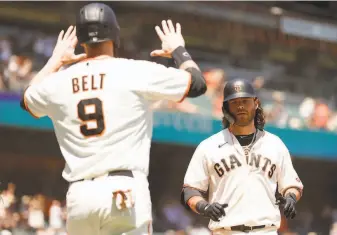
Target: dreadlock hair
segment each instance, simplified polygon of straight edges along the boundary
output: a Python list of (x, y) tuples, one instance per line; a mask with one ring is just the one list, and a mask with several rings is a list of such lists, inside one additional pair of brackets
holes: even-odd
[[(256, 98), (257, 99), (258, 109), (257, 107), (254, 119), (254, 124), (256, 128), (262, 131), (264, 128), (265, 122), (265, 118), (264, 111), (261, 104), (260, 100)], [(230, 125), (229, 121), (224, 117), (222, 119), (222, 124), (224, 129), (228, 128)], [(226, 108), (228, 111), (228, 104)]]

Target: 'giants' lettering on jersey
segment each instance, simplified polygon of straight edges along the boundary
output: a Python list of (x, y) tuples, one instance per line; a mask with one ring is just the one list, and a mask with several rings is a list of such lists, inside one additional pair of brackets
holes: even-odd
[(91, 90), (103, 89), (104, 81), (105, 74), (101, 74), (97, 75), (93, 75), (89, 76), (86, 75), (79, 78), (76, 77), (72, 79), (72, 89), (74, 94), (80, 92), (80, 91), (83, 92)]
[[(249, 165), (255, 168), (261, 168), (263, 172), (264, 172), (268, 171), (268, 177), (271, 179), (276, 169), (276, 165), (272, 163), (272, 162), (269, 158), (263, 157), (260, 155), (255, 155), (253, 152), (249, 157), (248, 161), (248, 165)], [(231, 155), (228, 157), (220, 159), (221, 163), (215, 163), (214, 166), (214, 170), (215, 170), (219, 177), (221, 177), (226, 173), (224, 172), (229, 172), (234, 169), (243, 165), (235, 155)]]

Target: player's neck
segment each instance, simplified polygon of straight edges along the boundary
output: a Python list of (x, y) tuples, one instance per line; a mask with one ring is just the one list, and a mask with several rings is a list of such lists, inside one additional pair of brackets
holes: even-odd
[(108, 51), (93, 50), (95, 51), (90, 50), (85, 54), (87, 54), (87, 58), (92, 58), (106, 56), (114, 57), (114, 55), (113, 51), (107, 52)]
[(256, 129), (253, 121), (252, 123), (246, 126), (239, 126), (235, 125), (235, 124), (230, 127), (230, 131), (235, 135), (248, 135), (253, 133), (256, 132)]
[(93, 58), (101, 56), (109, 56), (114, 57), (114, 51), (113, 44), (109, 42), (103, 42), (96, 46), (85, 46), (84, 48), (88, 58)]

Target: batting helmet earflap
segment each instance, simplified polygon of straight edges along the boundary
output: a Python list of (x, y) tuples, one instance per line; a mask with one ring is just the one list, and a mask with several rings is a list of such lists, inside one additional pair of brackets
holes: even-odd
[(236, 121), (234, 119), (232, 116), (229, 112), (228, 107), (228, 101), (233, 99), (240, 98), (253, 98), (257, 97), (256, 92), (254, 88), (251, 83), (244, 79), (238, 78), (240, 79), (235, 79), (228, 81), (224, 88), (224, 98), (222, 110), (225, 118), (232, 124)]
[(78, 15), (76, 19), (76, 30), (78, 40), (80, 44), (83, 43), (88, 44), (97, 43), (105, 41), (112, 40), (115, 46), (119, 48), (120, 40), (120, 28), (117, 21), (116, 16), (114, 12), (110, 7), (105, 4), (101, 3), (90, 3), (81, 8)]

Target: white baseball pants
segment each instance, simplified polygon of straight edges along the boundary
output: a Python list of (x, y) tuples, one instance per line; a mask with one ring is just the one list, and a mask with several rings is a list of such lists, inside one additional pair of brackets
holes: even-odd
[[(70, 186), (67, 193), (67, 229), (68, 235), (148, 235), (152, 234), (152, 230), (151, 201), (147, 176), (143, 173), (133, 171), (134, 177), (122, 176), (109, 176), (105, 175), (91, 180), (86, 180), (73, 183)], [(126, 209), (118, 210), (113, 197), (113, 192), (120, 190), (132, 190), (132, 194), (134, 199), (134, 207), (130, 209)]]

